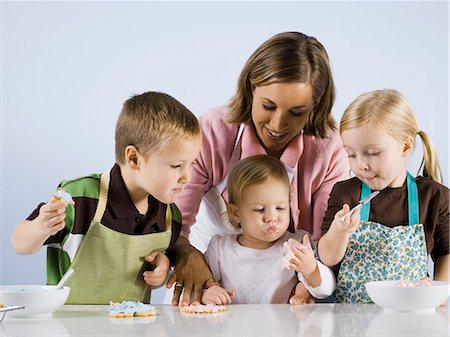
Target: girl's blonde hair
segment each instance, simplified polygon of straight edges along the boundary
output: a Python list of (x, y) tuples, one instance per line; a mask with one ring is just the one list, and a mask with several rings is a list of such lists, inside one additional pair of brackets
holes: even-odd
[(133, 144), (139, 151), (145, 155), (158, 152), (165, 148), (170, 142), (177, 138), (193, 139), (201, 136), (201, 130), (199, 122), (196, 116), (187, 108), (181, 103), (170, 95), (160, 92), (147, 92), (142, 94), (133, 96), (124, 103), (116, 125), (115, 140), (115, 150), (116, 162), (123, 165), (125, 160), (124, 156), (126, 147)]
[(331, 114), (331, 110), (335, 97), (335, 88), (330, 66), (328, 55), (323, 45), (313, 37), (297, 32), (284, 32), (274, 36), (262, 44), (248, 59), (239, 77), (236, 93), (229, 103), (230, 112), (229, 121), (233, 123), (250, 123), (254, 87), (269, 85), (275, 83), (305, 83), (310, 85), (313, 91), (312, 97), (314, 106), (310, 114), (304, 130), (305, 134), (325, 138), (327, 131), (335, 129), (335, 122)]
[(423, 169), (422, 173), (424, 177), (429, 177), (435, 181), (442, 182), (442, 174), (436, 150), (431, 140), (427, 134), (419, 128), (412, 109), (408, 102), (398, 91), (391, 89), (386, 89), (382, 90), (377, 90), (361, 94), (348, 106), (343, 115), (340, 124), (340, 133), (353, 128), (364, 126), (384, 131), (397, 141), (402, 142), (411, 137), (414, 146), (416, 134), (420, 136), (423, 146), (423, 158), (417, 174)]
[[(289, 187), (290, 185), (288, 176), (285, 167), (278, 159), (265, 155), (255, 155), (257, 156), (248, 157), (237, 162), (231, 170), (227, 180), (228, 202), (235, 205), (239, 203), (242, 193), (248, 186), (260, 184), (271, 180), (275, 180), (287, 185)], [(230, 218), (230, 221), (234, 226), (238, 228), (240, 224), (233, 223)]]

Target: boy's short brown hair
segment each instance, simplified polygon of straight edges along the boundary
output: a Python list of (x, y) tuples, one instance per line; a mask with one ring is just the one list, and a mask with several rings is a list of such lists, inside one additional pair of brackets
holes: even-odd
[(127, 146), (132, 145), (145, 155), (159, 152), (171, 141), (175, 138), (183, 138), (192, 139), (201, 135), (201, 129), (197, 117), (181, 103), (170, 95), (160, 92), (148, 92), (134, 96), (125, 101), (117, 122), (115, 134), (115, 150), (116, 162), (120, 164), (124, 164), (124, 154)]

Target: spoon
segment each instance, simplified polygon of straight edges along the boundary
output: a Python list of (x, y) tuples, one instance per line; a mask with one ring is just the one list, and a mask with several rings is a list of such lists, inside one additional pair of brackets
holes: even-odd
[(362, 200), (358, 202), (359, 203), (348, 212), (346, 213), (338, 219), (341, 222), (345, 222), (345, 220), (353, 214), (356, 210), (361, 208), (366, 204), (372, 199), (380, 193), (380, 191), (374, 191), (368, 196)]
[(63, 287), (72, 276), (74, 272), (74, 269), (69, 269), (61, 279), (57, 285), (56, 284), (56, 289), (62, 289)]
[(0, 307), (0, 323), (2, 322), (7, 312), (12, 310), (23, 309), (26, 307), (24, 306), (9, 306), (7, 307)]

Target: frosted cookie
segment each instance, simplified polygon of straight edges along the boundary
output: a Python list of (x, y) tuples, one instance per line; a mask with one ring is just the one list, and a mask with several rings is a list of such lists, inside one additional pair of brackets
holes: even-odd
[(431, 286), (431, 281), (429, 278), (425, 278), (425, 279), (418, 281), (414, 281), (402, 280), (395, 284), (396, 287), (418, 287)]
[(53, 196), (54, 199), (59, 201), (60, 200), (64, 201), (67, 204), (74, 205), (75, 203), (73, 200), (71, 195), (67, 192), (62, 189), (59, 189)]
[(140, 317), (156, 316), (156, 309), (154, 306), (140, 302), (132, 301), (124, 301), (120, 303), (110, 302), (109, 309), (108, 307), (109, 316), (115, 318), (130, 318), (135, 316)]
[(210, 304), (206, 305), (199, 304), (201, 305), (191, 305), (183, 307), (180, 307), (180, 312), (185, 313), (207, 314), (213, 314), (227, 311), (228, 309), (226, 306), (222, 305), (214, 305)]
[(295, 256), (292, 250), (293, 247), (295, 246), (300, 249), (301, 249), (306, 246), (301, 243), (298, 242), (296, 243), (295, 243), (287, 241), (283, 243), (283, 250), (285, 255), (283, 256), (282, 261), (282, 268), (289, 269), (290, 269), (290, 260), (295, 258)]

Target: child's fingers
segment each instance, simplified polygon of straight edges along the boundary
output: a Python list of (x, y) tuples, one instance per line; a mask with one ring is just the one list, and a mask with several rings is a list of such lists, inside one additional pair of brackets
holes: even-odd
[(345, 203), (343, 206), (342, 211), (343, 215), (344, 214), (350, 211), (350, 207), (349, 205)]
[(294, 305), (306, 304), (306, 300), (300, 297), (300, 296), (295, 295), (293, 296), (289, 299), (289, 304)]
[(65, 216), (66, 218), (65, 212), (64, 212), (60, 214), (56, 212), (46, 213), (48, 212), (41, 212), (38, 218), (40, 226), (47, 234), (52, 235), (56, 234), (58, 232), (63, 229), (64, 229), (65, 223)]
[(158, 272), (156, 273), (147, 271), (143, 273), (144, 277), (144, 281), (149, 285), (154, 286), (158, 286), (162, 284), (164, 282), (165, 278), (165, 274)]
[(339, 219), (340, 218), (345, 214), (350, 211), (350, 206), (348, 204), (344, 204), (341, 210), (336, 213), (335, 215), (335, 219)]
[(227, 293), (231, 296), (235, 296), (236, 295), (236, 291), (234, 290), (232, 290), (226, 289)]
[(234, 292), (226, 289), (220, 288), (218, 292), (216, 294), (218, 298), (220, 301), (221, 302), (217, 304), (231, 304), (232, 302), (229, 292), (233, 292), (232, 293)]
[(157, 262), (158, 256), (161, 252), (157, 251), (154, 251), (144, 257), (144, 259), (148, 262), (152, 264), (155, 264)]
[(352, 233), (356, 231), (359, 226), (360, 220), (360, 210), (358, 209), (353, 213), (349, 219), (347, 219), (344, 225), (344, 228), (350, 233)]
[(44, 205), (40, 208), (40, 214), (58, 214), (65, 213), (65, 207), (64, 203), (57, 201), (59, 202), (49, 203), (48, 203)]
[(360, 219), (360, 209), (358, 209), (354, 212), (353, 213), (350, 218), (350, 222), (354, 222)]
[(46, 204), (47, 205), (50, 207), (62, 207), (65, 209), (68, 205), (69, 204), (65, 201), (59, 198), (57, 198), (54, 196), (52, 196)]
[(52, 235), (63, 229), (65, 225), (65, 214), (58, 216), (52, 218), (47, 221), (43, 222), (45, 228), (49, 229), (51, 234)]
[[(215, 292), (214, 295), (214, 300), (215, 304), (220, 305), (228, 303), (229, 298), (228, 294), (225, 293), (220, 291), (221, 292)], [(228, 295), (228, 300), (227, 298)]]
[(224, 288), (222, 294), (221, 299), (223, 304), (231, 304), (232, 302), (230, 294), (234, 295), (234, 291), (225, 289)]
[(50, 210), (46, 209), (44, 205), (40, 210), (38, 218), (45, 228), (51, 228), (59, 224), (64, 221), (66, 216), (64, 208), (62, 209)]
[(54, 235), (60, 231), (64, 229), (65, 225), (65, 222), (59, 222), (61, 223), (56, 223), (58, 224), (52, 226), (51, 228), (50, 226), (50, 235)]
[(221, 300), (219, 298), (215, 293), (210, 293), (205, 299), (205, 304), (220, 305), (222, 304)]
[(212, 305), (214, 304), (210, 299), (208, 296), (203, 296), (202, 298), (202, 302), (204, 305), (208, 305), (208, 304)]
[(303, 237), (303, 245), (310, 251), (312, 251), (311, 241), (310, 241), (308, 233), (307, 235), (306, 233)]

